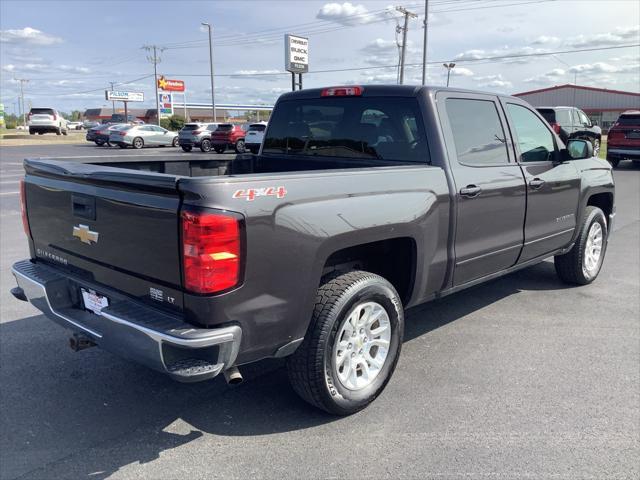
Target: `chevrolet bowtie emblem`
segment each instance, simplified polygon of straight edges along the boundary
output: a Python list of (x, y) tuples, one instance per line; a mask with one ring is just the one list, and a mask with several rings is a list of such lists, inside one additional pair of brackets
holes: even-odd
[(93, 243), (97, 243), (99, 235), (99, 232), (91, 231), (89, 227), (81, 224), (73, 227), (73, 236), (78, 238), (84, 243), (89, 244)]

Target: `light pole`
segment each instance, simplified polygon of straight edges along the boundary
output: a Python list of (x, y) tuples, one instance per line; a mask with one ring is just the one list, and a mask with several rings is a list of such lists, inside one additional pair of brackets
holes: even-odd
[(451, 70), (455, 67), (456, 64), (454, 63), (444, 63), (443, 65), (447, 70), (447, 81), (446, 85), (447, 87), (449, 86)]
[(427, 47), (428, 33), (427, 29), (428, 23), (428, 0), (425, 0), (425, 17), (424, 21), (423, 42), (423, 48), (422, 71), (422, 85), (426, 85), (426, 79), (427, 57)]
[(206, 22), (202, 22), (201, 25), (206, 26), (208, 30), (209, 38), (209, 45), (210, 67), (211, 94), (213, 122), (216, 123), (216, 111), (214, 89), (214, 71), (213, 58), (212, 35), (212, 26)]

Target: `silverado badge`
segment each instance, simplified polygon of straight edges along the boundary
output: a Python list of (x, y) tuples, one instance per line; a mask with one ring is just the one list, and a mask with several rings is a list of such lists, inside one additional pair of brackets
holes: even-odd
[(93, 243), (97, 243), (99, 235), (99, 233), (91, 230), (87, 225), (81, 224), (73, 227), (73, 236), (78, 238), (84, 243), (89, 244)]

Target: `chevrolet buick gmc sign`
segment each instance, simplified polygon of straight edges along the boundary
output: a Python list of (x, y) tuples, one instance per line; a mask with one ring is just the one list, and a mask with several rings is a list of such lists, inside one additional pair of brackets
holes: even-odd
[(144, 100), (144, 92), (112, 91), (105, 91), (105, 96), (106, 100), (111, 101), (141, 102), (145, 101)]
[(308, 72), (309, 59), (308, 52), (308, 38), (300, 37), (288, 34), (285, 34), (285, 70), (294, 73), (304, 73)]

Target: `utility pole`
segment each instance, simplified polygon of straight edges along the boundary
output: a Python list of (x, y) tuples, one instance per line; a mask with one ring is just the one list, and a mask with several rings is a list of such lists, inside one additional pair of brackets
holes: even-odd
[(422, 85), (426, 85), (426, 79), (427, 57), (427, 43), (428, 35), (427, 31), (428, 21), (428, 0), (425, 0), (425, 16), (424, 21), (423, 44), (422, 79)]
[(452, 63), (443, 63), (444, 68), (448, 69), (447, 70), (447, 81), (446, 86), (449, 87), (450, 77), (451, 70), (455, 67), (456, 64), (451, 62)]
[(27, 127), (26, 126), (26, 117), (24, 99), (24, 84), (29, 82), (29, 80), (27, 79), (16, 79), (14, 78), (15, 81), (20, 82), (20, 92), (21, 106), (23, 121), (23, 126)]
[(396, 9), (399, 12), (404, 16), (404, 27), (402, 27), (403, 33), (403, 37), (401, 53), (400, 68), (400, 76), (399, 83), (403, 85), (404, 75), (404, 71), (406, 51), (407, 36), (408, 26), (408, 22), (409, 18), (417, 18), (417, 14), (411, 12), (407, 10), (401, 6), (396, 7)]
[(160, 126), (160, 117), (159, 104), (158, 91), (157, 84), (158, 86), (157, 71), (157, 65), (161, 60), (158, 51), (161, 53), (164, 49), (155, 45), (146, 45), (142, 47), (142, 48), (150, 53), (147, 57), (147, 60), (153, 63), (154, 69), (154, 87), (156, 107), (157, 121), (157, 125)]
[[(115, 101), (112, 101), (112, 114), (114, 114), (116, 113), (115, 108)], [(109, 82), (111, 87), (111, 91), (113, 91), (115, 82)]]
[(212, 25), (206, 22), (201, 22), (201, 25), (208, 27), (209, 43), (210, 79), (211, 85), (211, 91), (212, 113), (213, 117), (212, 122), (216, 123), (216, 111), (214, 89), (214, 69), (213, 58), (212, 35)]

